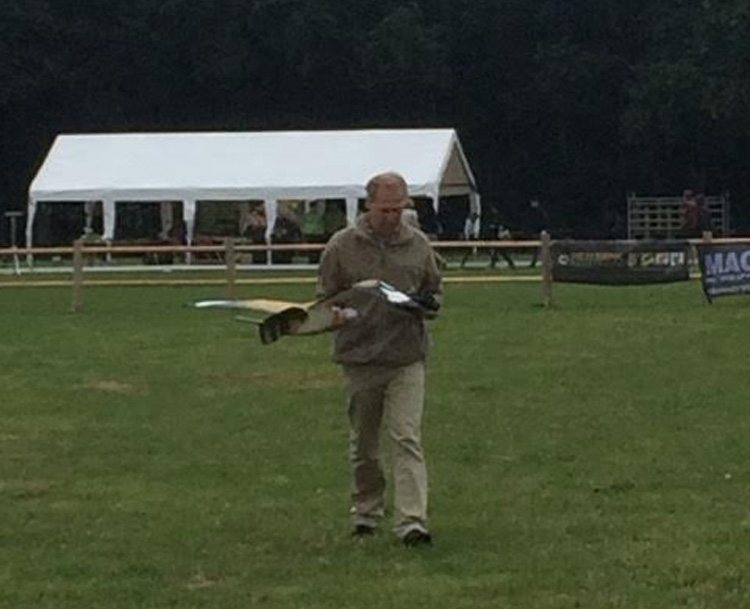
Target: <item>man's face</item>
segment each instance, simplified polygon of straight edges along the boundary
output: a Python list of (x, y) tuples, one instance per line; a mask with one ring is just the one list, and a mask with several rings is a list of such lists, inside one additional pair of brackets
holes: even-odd
[(402, 184), (395, 182), (386, 182), (380, 184), (373, 199), (368, 202), (369, 218), (369, 225), (375, 233), (381, 236), (390, 236), (396, 233), (400, 225), (402, 212), (408, 200), (408, 195)]

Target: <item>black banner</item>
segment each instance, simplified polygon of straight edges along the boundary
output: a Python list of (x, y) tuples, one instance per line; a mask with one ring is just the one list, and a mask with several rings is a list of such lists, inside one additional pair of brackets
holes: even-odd
[(714, 244), (706, 243), (697, 246), (702, 279), (703, 290), (709, 300), (718, 296), (742, 294), (750, 293), (750, 244)]
[(554, 281), (565, 282), (620, 285), (676, 282), (689, 280), (688, 252), (689, 244), (683, 241), (556, 241), (551, 244), (552, 266), (552, 277)]

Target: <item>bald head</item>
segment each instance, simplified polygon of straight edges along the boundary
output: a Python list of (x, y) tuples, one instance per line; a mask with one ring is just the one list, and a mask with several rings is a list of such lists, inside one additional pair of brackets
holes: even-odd
[(393, 172), (385, 172), (374, 176), (366, 183), (366, 189), (368, 201), (375, 199), (381, 191), (388, 191), (382, 193), (382, 196), (387, 196), (389, 197), (401, 195), (403, 199), (407, 199), (408, 193), (407, 185), (405, 180), (399, 173)]
[(402, 211), (408, 202), (408, 189), (405, 179), (399, 174), (395, 172), (385, 172), (372, 177), (366, 184), (367, 197), (368, 219), (370, 226), (374, 232), (385, 237), (392, 235), (397, 231), (400, 224)]

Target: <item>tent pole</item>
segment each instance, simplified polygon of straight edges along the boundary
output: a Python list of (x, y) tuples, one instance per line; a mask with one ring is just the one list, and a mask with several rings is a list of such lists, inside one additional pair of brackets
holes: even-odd
[[(33, 225), (36, 212), (37, 202), (33, 199), (29, 197), (27, 207), (27, 218), (25, 234), (26, 249), (31, 249), (33, 242)], [(26, 259), (27, 266), (31, 269), (33, 267), (33, 255), (27, 252)]]
[(357, 197), (346, 197), (346, 217), (348, 226), (352, 226), (356, 223), (356, 219), (357, 215), (359, 202)]
[[(185, 242), (188, 247), (192, 246), (194, 237), (196, 206), (196, 201), (193, 199), (185, 199), (183, 202), (182, 216), (185, 227)], [(187, 251), (185, 257), (186, 264), (190, 265), (192, 262), (192, 252)]]
[[(266, 226), (265, 239), (267, 245), (272, 245), (273, 240), (272, 237), (276, 223), (278, 207), (278, 200), (274, 199), (264, 200), (264, 205), (266, 213)], [(273, 262), (272, 257), (272, 250), (268, 249), (266, 259), (266, 265), (271, 266)]]

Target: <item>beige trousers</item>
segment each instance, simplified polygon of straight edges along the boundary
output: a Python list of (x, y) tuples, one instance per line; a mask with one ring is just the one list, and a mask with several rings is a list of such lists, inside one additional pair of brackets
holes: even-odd
[(381, 463), (380, 435), (383, 419), (392, 443), (392, 454), (394, 497), (394, 530), (400, 538), (415, 528), (427, 532), (427, 502), (428, 488), (426, 467), (421, 444), (421, 423), (424, 401), (425, 373), (424, 363), (420, 361), (403, 367), (391, 368), (369, 365), (344, 367), (350, 424), (350, 459), (353, 475), (352, 493), (354, 525), (377, 526), (384, 513), (385, 478)]

